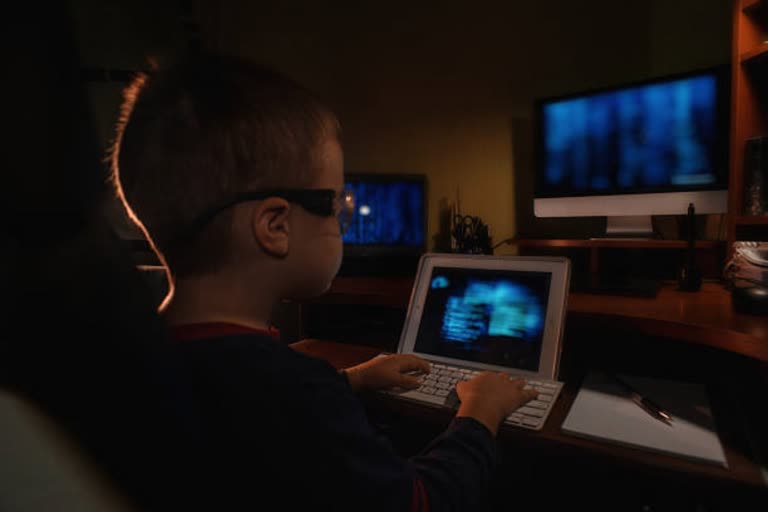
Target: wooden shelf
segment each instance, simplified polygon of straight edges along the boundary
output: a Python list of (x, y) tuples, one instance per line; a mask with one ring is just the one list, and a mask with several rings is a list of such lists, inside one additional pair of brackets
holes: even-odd
[(760, 11), (765, 5), (765, 0), (746, 0), (742, 8), (742, 11), (747, 14), (752, 15), (756, 12)]
[(732, 244), (737, 240), (768, 240), (768, 215), (765, 218), (743, 214), (745, 201), (744, 184), (744, 161), (745, 145), (749, 139), (767, 133), (768, 127), (764, 111), (768, 95), (768, 5), (768, 0), (733, 0), (732, 35), (732, 62), (741, 64), (732, 66), (731, 89), (731, 133), (729, 173), (729, 209), (727, 220), (728, 257), (732, 254)]
[[(615, 239), (607, 238), (605, 239), (524, 239), (511, 242), (510, 244), (529, 248), (559, 247), (576, 248), (615, 248), (638, 249), (683, 249), (687, 248), (687, 241), (681, 240), (627, 239)], [(724, 241), (714, 241), (700, 240), (695, 242), (695, 248), (700, 249), (712, 249), (724, 246)]]
[(768, 54), (768, 43), (764, 42), (759, 46), (744, 52), (740, 56), (740, 61), (743, 63), (750, 63), (759, 59), (765, 58)]
[(734, 220), (735, 225), (768, 225), (768, 214), (763, 216), (737, 216)]
[[(656, 298), (630, 297), (571, 293), (568, 306), (569, 319), (587, 321), (594, 325), (630, 328), (642, 334), (712, 347), (750, 357), (768, 363), (768, 318), (737, 313), (733, 310), (730, 293), (721, 284), (705, 282), (700, 291), (694, 293), (678, 291), (675, 285), (670, 284), (664, 285)], [(384, 278), (350, 278), (336, 278), (327, 294), (321, 297), (303, 302), (307, 304), (362, 304), (400, 308), (406, 308), (409, 302), (413, 283), (413, 278), (388, 279)]]
[[(517, 246), (520, 255), (557, 255), (570, 257), (574, 266), (574, 273), (582, 273), (588, 271), (592, 274), (612, 274), (626, 275), (628, 272), (655, 279), (675, 279), (675, 269), (679, 269), (683, 256), (688, 250), (688, 242), (684, 240), (613, 238), (600, 238), (596, 239), (519, 239), (509, 244)], [(724, 241), (708, 240), (696, 240), (694, 244), (695, 259), (705, 278), (714, 278), (720, 276), (727, 246)]]

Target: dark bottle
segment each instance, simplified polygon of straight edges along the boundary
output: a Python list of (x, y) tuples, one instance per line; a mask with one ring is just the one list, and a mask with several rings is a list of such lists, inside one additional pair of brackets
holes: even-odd
[(701, 288), (702, 280), (701, 272), (695, 263), (695, 236), (694, 207), (692, 202), (688, 205), (687, 224), (688, 229), (687, 238), (687, 249), (685, 262), (680, 271), (678, 278), (679, 289), (683, 291), (697, 291)]

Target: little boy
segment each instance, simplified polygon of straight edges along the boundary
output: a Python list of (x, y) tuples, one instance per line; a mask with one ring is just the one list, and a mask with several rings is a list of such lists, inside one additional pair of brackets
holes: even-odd
[(200, 448), (201, 471), (211, 471), (209, 495), (221, 509), (256, 503), (278, 503), (280, 509), (361, 510), (474, 510), (484, 500), (494, 464), (495, 434), (504, 417), (535, 396), (522, 382), (490, 371), (457, 386), (461, 404), (452, 423), (421, 455), (405, 461), (370, 426), (355, 391), (418, 385), (410, 370), (430, 371), (427, 362), (413, 356), (390, 356), (337, 372), (328, 363), (300, 354), (275, 339), (269, 323), (273, 305), (281, 299), (311, 297), (326, 291), (338, 270), (342, 254), (342, 232), (353, 211), (353, 197), (345, 192), (339, 124), (333, 113), (293, 81), (239, 59), (207, 56), (137, 79), (127, 90), (113, 153), (114, 183), (130, 214), (149, 237), (173, 277), (173, 296), (168, 298), (164, 314), (172, 327), (179, 359), (190, 380), (204, 419), (205, 443)]

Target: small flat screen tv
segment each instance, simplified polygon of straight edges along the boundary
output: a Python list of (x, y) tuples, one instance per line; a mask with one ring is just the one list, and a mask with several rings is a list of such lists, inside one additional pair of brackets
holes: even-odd
[(570, 217), (607, 216), (607, 236), (652, 236), (651, 215), (685, 214), (692, 202), (696, 213), (725, 213), (727, 206), (728, 127), (729, 95), (727, 67), (719, 67), (559, 97), (540, 99), (536, 105), (537, 129), (537, 158), (534, 203), (534, 212), (537, 217)]
[(406, 274), (415, 273), (418, 259), (425, 252), (427, 232), (426, 177), (420, 174), (384, 174), (346, 173), (344, 185), (355, 193), (355, 214), (348, 229), (343, 238), (344, 246), (344, 259), (340, 274), (378, 274), (385, 273)]

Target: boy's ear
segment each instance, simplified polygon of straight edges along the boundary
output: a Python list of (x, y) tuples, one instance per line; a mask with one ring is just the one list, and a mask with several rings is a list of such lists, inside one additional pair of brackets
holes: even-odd
[(289, 221), (290, 203), (281, 198), (267, 198), (259, 203), (252, 211), (251, 224), (251, 229), (255, 240), (266, 253), (283, 259), (288, 254), (290, 226)]

